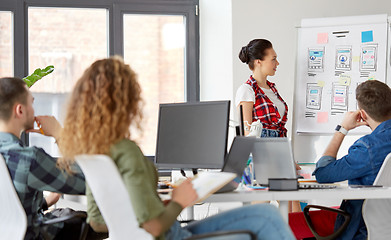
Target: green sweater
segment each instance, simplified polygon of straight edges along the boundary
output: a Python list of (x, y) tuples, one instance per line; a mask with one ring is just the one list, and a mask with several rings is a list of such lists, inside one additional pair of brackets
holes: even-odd
[[(182, 207), (177, 203), (172, 201), (167, 205), (165, 207), (157, 192), (157, 187), (158, 175), (155, 167), (152, 162), (145, 158), (139, 147), (134, 142), (127, 139), (123, 139), (110, 148), (110, 155), (117, 166), (128, 191), (135, 214), (140, 225), (145, 222), (152, 219), (157, 218), (163, 226), (163, 234), (156, 239), (164, 239), (164, 234), (172, 225), (182, 210)], [(103, 219), (94, 199), (89, 186), (86, 187), (87, 202), (87, 211), (88, 215), (87, 222), (92, 221), (96, 223), (105, 224)]]

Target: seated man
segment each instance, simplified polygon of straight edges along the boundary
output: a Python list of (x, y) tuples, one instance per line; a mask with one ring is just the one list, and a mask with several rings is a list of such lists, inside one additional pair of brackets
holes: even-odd
[[(43, 197), (43, 191), (49, 191), (58, 193), (77, 194), (85, 194), (85, 182), (84, 177), (80, 170), (75, 169), (75, 174), (71, 176), (59, 170), (56, 166), (57, 160), (49, 155), (41, 148), (24, 146), (20, 139), (21, 133), (25, 130), (33, 129), (35, 120), (41, 124), (43, 132), (48, 136), (53, 136), (56, 140), (62, 127), (54, 117), (46, 116), (34, 117), (34, 110), (32, 105), (34, 98), (23, 80), (16, 78), (0, 78), (0, 154), (2, 154), (5, 160), (16, 190), (27, 216), (27, 229), (25, 239), (43, 239), (40, 230), (40, 222), (49, 218), (55, 218), (51, 213), (44, 214), (41, 208), (46, 208), (58, 200), (60, 194), (50, 194), (46, 202)], [(60, 223), (47, 228), (47, 231), (52, 237), (59, 236), (64, 224)]]
[[(385, 158), (391, 151), (391, 90), (386, 84), (376, 80), (369, 80), (359, 85), (356, 90), (356, 97), (358, 104), (359, 110), (354, 112), (347, 112), (340, 126), (337, 126), (336, 131), (324, 154), (317, 163), (314, 173), (318, 182), (323, 183), (329, 183), (347, 180), (350, 185), (354, 184), (361, 185), (372, 185), (380, 169)], [(350, 223), (340, 239), (366, 239), (367, 235), (367, 230), (362, 215), (362, 208), (363, 200), (344, 200), (340, 208), (350, 213), (352, 218)], [(348, 131), (362, 125), (368, 125), (373, 133), (364, 136), (357, 140), (349, 149), (348, 154), (340, 159), (336, 160), (337, 153), (342, 142)], [(342, 223), (342, 217), (336, 220), (335, 227), (338, 228)]]

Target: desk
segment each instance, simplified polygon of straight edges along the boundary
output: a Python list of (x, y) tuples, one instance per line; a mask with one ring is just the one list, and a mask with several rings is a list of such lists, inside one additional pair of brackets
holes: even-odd
[(338, 187), (334, 189), (309, 189), (294, 191), (269, 191), (265, 190), (243, 191), (238, 191), (226, 193), (220, 193), (211, 195), (210, 197), (204, 200), (204, 202), (238, 202), (249, 203), (253, 201), (265, 201), (276, 200), (280, 201), (280, 211), (285, 221), (288, 222), (288, 200), (307, 200), (322, 199), (326, 200), (335, 199), (378, 199), (391, 198), (391, 187), (375, 188), (360, 188)]

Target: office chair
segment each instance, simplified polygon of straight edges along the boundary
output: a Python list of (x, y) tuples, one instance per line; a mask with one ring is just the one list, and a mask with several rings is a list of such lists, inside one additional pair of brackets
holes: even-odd
[[(351, 218), (350, 214), (340, 209), (321, 206), (315, 205), (307, 205), (303, 211), (304, 216), (309, 228), (313, 234), (316, 239), (321, 240), (331, 240), (335, 239), (343, 233), (347, 227), (350, 222)], [(331, 221), (327, 221), (333, 223), (332, 228), (338, 214), (342, 215), (345, 219), (344, 223), (340, 227), (340, 228), (335, 231), (328, 231), (329, 229), (322, 228), (320, 224), (314, 224), (311, 218), (311, 215), (314, 214), (314, 216), (317, 212), (320, 213), (320, 217), (316, 217), (321, 220), (325, 220), (324, 217), (327, 217), (332, 219)], [(311, 208), (313, 208), (328, 211), (324, 213), (320, 211), (311, 211), (314, 213), (309, 213)], [(326, 213), (330, 211), (332, 213)], [(320, 226), (320, 231), (319, 229)]]
[(27, 218), (23, 207), (16, 192), (11, 179), (4, 159), (2, 155), (0, 155), (0, 188), (2, 192), (0, 195), (0, 211), (2, 216), (0, 219), (0, 230), (1, 234), (4, 239), (24, 239), (27, 227)]
[[(391, 239), (391, 228), (388, 226), (391, 221), (391, 199), (368, 199), (364, 201), (362, 211), (363, 217), (367, 228), (368, 234), (368, 239)], [(386, 156), (386, 157), (378, 174), (374, 182), (374, 185), (381, 185), (387, 187), (391, 187), (391, 153)]]
[[(311, 219), (314, 226), (316, 226), (316, 232), (321, 236), (328, 236), (334, 232), (334, 225), (337, 215), (337, 213), (325, 211), (311, 211)], [(301, 239), (314, 238), (314, 235), (308, 225), (304, 216), (304, 212), (293, 212), (289, 214), (289, 224), (292, 231), (297, 239)], [(339, 207), (334, 207), (337, 208)]]
[[(0, 188), (2, 192), (0, 195), (0, 210), (1, 214), (0, 221), (0, 231), (2, 239), (9, 239), (22, 240), (24, 239), (27, 227), (27, 217), (24, 209), (22, 205), (15, 189), (6, 164), (4, 158), (0, 153)], [(41, 227), (60, 222), (64, 222), (76, 218), (86, 218), (86, 214), (77, 212), (76, 214), (70, 215), (48, 220), (42, 223)], [(84, 221), (81, 231), (79, 240), (85, 239), (87, 234), (88, 226)], [(47, 237), (44, 231), (42, 234), (47, 238)]]
[[(350, 220), (349, 214), (339, 209), (335, 209), (331, 208), (314, 205), (309, 205), (304, 208), (304, 216), (310, 229), (316, 238), (321, 240), (334, 239), (344, 232)], [(391, 199), (366, 199), (363, 204), (362, 213), (368, 232), (368, 239), (391, 239), (391, 230), (389, 227), (389, 223), (391, 220)], [(310, 208), (315, 208), (342, 214), (345, 218), (344, 224), (335, 232), (328, 236), (321, 236), (316, 230), (316, 224), (312, 223), (309, 211)], [(386, 156), (386, 157), (378, 173), (373, 185), (381, 185), (387, 187), (391, 187), (391, 153)]]
[[(140, 228), (133, 210), (129, 195), (121, 176), (116, 166), (111, 158), (106, 155), (79, 155), (75, 157), (76, 161), (82, 170), (84, 174), (96, 202), (107, 225), (109, 232), (109, 238), (113, 240), (118, 240), (127, 239), (130, 235), (134, 239), (154, 239), (152, 235), (147, 232), (142, 228)], [(223, 232), (218, 232), (193, 236), (188, 239), (189, 240), (201, 239), (205, 238), (216, 237), (215, 240), (220, 239), (227, 239), (227, 235), (238, 235), (242, 236), (245, 234), (251, 238), (248, 239), (256, 240), (256, 237), (254, 233), (247, 231), (225, 231)], [(106, 197), (108, 196), (116, 196), (114, 197)]]

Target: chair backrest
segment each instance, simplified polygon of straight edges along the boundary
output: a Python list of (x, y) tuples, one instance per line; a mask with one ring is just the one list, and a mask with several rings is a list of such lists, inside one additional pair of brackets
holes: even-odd
[(374, 182), (374, 185), (381, 185), (389, 187), (391, 187), (391, 153), (389, 153), (386, 157), (380, 169)]
[(84, 174), (91, 191), (104, 219), (109, 231), (109, 238), (114, 240), (121, 239), (153, 239), (152, 235), (140, 228), (135, 216), (129, 195), (117, 167), (111, 158), (105, 155), (78, 155), (75, 159), (81, 168)]
[[(362, 213), (367, 227), (368, 233), (368, 239), (386, 239), (391, 239), (391, 228), (388, 226), (391, 221), (391, 199), (368, 199), (364, 201)], [(374, 182), (374, 185), (382, 185), (387, 187), (391, 187), (391, 153), (386, 156), (386, 157), (378, 174)]]
[(16, 192), (6, 164), (4, 158), (0, 153), (0, 187), (1, 191), (0, 196), (0, 234), (2, 239), (16, 239), (14, 240), (24, 239), (27, 227), (27, 219), (25, 211)]

